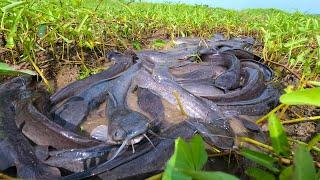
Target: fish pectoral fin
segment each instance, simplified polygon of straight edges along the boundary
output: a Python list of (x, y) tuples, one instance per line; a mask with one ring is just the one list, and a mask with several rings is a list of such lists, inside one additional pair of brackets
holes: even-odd
[(91, 137), (98, 140), (103, 141), (107, 141), (108, 139), (108, 126), (106, 125), (100, 125), (95, 128), (93, 130), (90, 134)]

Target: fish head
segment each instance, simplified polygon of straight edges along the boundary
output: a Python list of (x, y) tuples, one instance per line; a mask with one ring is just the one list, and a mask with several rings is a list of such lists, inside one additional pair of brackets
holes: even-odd
[(120, 116), (119, 116), (111, 122), (109, 126), (108, 125), (108, 129), (109, 137), (110, 135), (112, 141), (116, 142), (117, 144), (121, 143), (126, 139), (130, 139), (134, 140), (132, 142), (136, 143), (140, 141), (143, 134), (147, 131), (148, 127), (148, 118), (142, 114), (138, 112), (130, 110), (127, 111), (129, 112), (124, 115)]

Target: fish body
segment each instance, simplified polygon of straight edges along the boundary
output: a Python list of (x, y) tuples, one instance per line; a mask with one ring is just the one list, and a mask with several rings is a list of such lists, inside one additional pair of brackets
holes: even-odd
[(18, 177), (26, 179), (57, 179), (60, 175), (60, 171), (56, 168), (47, 166), (40, 161), (36, 156), (34, 148), (24, 136), (15, 123), (15, 113), (14, 109), (13, 102), (28, 97), (31, 93), (28, 89), (30, 79), (21, 77), (19, 77), (9, 81), (5, 84), (0, 86), (0, 143), (0, 164), (1, 170), (5, 169), (11, 166), (16, 166), (17, 172)]

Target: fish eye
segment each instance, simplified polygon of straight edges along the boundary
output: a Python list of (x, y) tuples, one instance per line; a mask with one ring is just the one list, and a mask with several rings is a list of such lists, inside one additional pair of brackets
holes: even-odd
[(119, 130), (115, 130), (113, 133), (113, 136), (115, 140), (122, 140), (125, 136), (125, 132), (123, 130), (117, 129)]

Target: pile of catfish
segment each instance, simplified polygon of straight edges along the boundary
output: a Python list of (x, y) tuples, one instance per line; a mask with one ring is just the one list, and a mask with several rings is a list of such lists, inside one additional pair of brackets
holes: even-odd
[(207, 144), (222, 149), (231, 149), (237, 147), (236, 136), (254, 136), (262, 133), (254, 122), (258, 117), (264, 115), (277, 105), (281, 90), (272, 80), (273, 76), (272, 70), (261, 62), (264, 60), (252, 53), (254, 42), (252, 38), (236, 38), (227, 40), (217, 34), (214, 38), (206, 41), (193, 38), (175, 39), (173, 47), (160, 51), (150, 49), (128, 54), (111, 51), (106, 55), (113, 65), (101, 72), (70, 84), (51, 95), (39, 85), (33, 77), (27, 76), (18, 77), (10, 80), (0, 86), (0, 170), (4, 172), (8, 167), (16, 167), (16, 173), (18, 177), (28, 179), (81, 179), (93, 176), (98, 176), (103, 179), (117, 179), (134, 177), (139, 179), (150, 176), (163, 170), (166, 162), (173, 153), (175, 138), (180, 137), (187, 139), (198, 133), (204, 138)]

